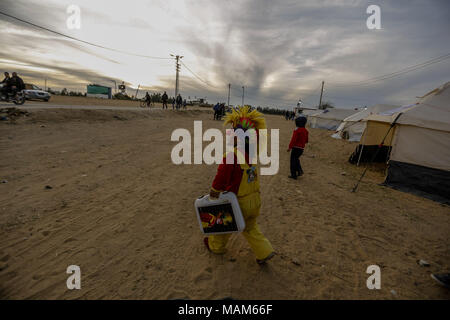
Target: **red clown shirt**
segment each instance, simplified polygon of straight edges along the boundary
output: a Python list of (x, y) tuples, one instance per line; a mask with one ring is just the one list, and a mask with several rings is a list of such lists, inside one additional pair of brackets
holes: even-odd
[[(212, 184), (212, 188), (216, 191), (221, 192), (227, 191), (235, 193), (237, 195), (238, 193), (243, 174), (243, 171), (240, 164), (238, 163), (236, 154), (234, 154), (234, 160), (233, 164), (226, 164), (226, 156), (223, 157), (222, 162), (219, 166), (217, 173), (214, 179)], [(245, 157), (248, 164), (248, 156), (247, 153)]]

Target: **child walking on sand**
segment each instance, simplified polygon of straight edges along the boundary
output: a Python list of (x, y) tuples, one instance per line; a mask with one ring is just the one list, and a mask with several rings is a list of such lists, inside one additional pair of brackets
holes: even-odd
[[(220, 164), (210, 192), (210, 198), (217, 198), (221, 192), (228, 191), (236, 194), (246, 225), (243, 234), (255, 255), (258, 264), (263, 265), (275, 255), (274, 249), (268, 239), (267, 240), (260, 230), (256, 220), (260, 213), (261, 202), (258, 169), (255, 164), (249, 164), (248, 143), (246, 142), (246, 150), (243, 152), (235, 148), (233, 154), (229, 155), (225, 154), (223, 158), (222, 164)], [(250, 111), (250, 107), (246, 106), (226, 115), (225, 124), (231, 124), (235, 130), (241, 129), (245, 131), (249, 129), (255, 129), (257, 135), (259, 129), (265, 128), (265, 120), (262, 114), (256, 110)], [(214, 235), (204, 238), (204, 243), (211, 252), (218, 254), (222, 254), (226, 252), (226, 245), (231, 234), (224, 234), (222, 235)], [(227, 156), (234, 156), (234, 163), (227, 163)], [(238, 163), (238, 157), (246, 160), (241, 164)]]
[(303, 153), (305, 147), (308, 142), (308, 132), (305, 127), (307, 120), (305, 116), (300, 116), (295, 119), (296, 127), (293, 132), (293, 133), (287, 152), (291, 151), (290, 164), (290, 168), (291, 174), (289, 178), (295, 179), (299, 176), (303, 175), (303, 172), (300, 161), (300, 157)]

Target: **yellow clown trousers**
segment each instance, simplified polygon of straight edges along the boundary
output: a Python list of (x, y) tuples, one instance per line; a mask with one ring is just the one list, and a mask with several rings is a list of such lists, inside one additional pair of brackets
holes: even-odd
[[(270, 242), (261, 232), (256, 220), (259, 215), (261, 205), (259, 179), (256, 166), (250, 166), (244, 163), (240, 165), (243, 170), (243, 174), (239, 189), (237, 196), (246, 226), (242, 233), (248, 242), (257, 259), (262, 260), (269, 256), (274, 250)], [(226, 252), (226, 245), (231, 235), (232, 234), (226, 234), (222, 235), (213, 235), (209, 236), (208, 241), (209, 247), (212, 252), (218, 254), (222, 254)]]

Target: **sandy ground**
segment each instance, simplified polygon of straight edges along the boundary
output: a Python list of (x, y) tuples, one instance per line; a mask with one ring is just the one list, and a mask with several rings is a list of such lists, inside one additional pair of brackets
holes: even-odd
[[(450, 299), (449, 291), (438, 286), (430, 277), (430, 273), (450, 271), (449, 228), (449, 208), (432, 201), (380, 186), (384, 173), (381, 166), (372, 166), (357, 193), (349, 192), (364, 168), (348, 164), (347, 159), (356, 144), (330, 138), (327, 131), (310, 128), (310, 143), (302, 159), (305, 174), (298, 182), (288, 179), (289, 154), (285, 151), (294, 125), (281, 117), (267, 116), (269, 128), (280, 128), (280, 172), (273, 176), (263, 176), (261, 182), (263, 203), (260, 220), (261, 228), (279, 254), (265, 267), (259, 267), (242, 235), (232, 236), (226, 255), (216, 256), (205, 250), (193, 208), (194, 199), (208, 192), (217, 165), (172, 165), (169, 152), (176, 143), (170, 141), (171, 132), (178, 127), (193, 131), (193, 120), (203, 120), (203, 127), (223, 128), (222, 123), (211, 120), (212, 114), (206, 111), (175, 112), (171, 111), (75, 110), (31, 110), (30, 116), (17, 119), (14, 124), (4, 121), (0, 122), (0, 180), (8, 180), (0, 185), (0, 299), (220, 299), (226, 297), (237, 299)], [(66, 267), (78, 264), (81, 268), (81, 290), (67, 290)], [(373, 264), (381, 266), (381, 290), (368, 290), (366, 268)], [(432, 266), (423, 268), (416, 263), (418, 259), (426, 259)]]
[[(162, 103), (155, 103), (148, 107), (141, 108), (141, 100), (136, 101), (126, 100), (115, 100), (87, 97), (63, 96), (57, 96), (55, 95), (47, 102), (39, 100), (27, 100), (24, 105), (16, 106), (10, 103), (0, 102), (0, 109), (5, 108), (16, 107), (22, 109), (27, 109), (31, 110), (36, 109), (68, 109), (91, 110), (107, 110), (111, 109), (116, 110), (160, 110), (162, 109)], [(212, 108), (196, 105), (188, 105), (187, 110), (207, 110)], [(172, 110), (172, 105), (168, 103), (168, 109)]]

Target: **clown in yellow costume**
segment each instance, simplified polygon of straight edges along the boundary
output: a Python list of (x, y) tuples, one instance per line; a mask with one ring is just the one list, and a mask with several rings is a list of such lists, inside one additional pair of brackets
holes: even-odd
[[(256, 220), (259, 215), (261, 206), (260, 191), (258, 168), (255, 164), (250, 164), (247, 150), (244, 156), (235, 148), (233, 157), (234, 161), (232, 164), (226, 163), (227, 155), (225, 155), (221, 164), (220, 164), (210, 192), (210, 198), (217, 198), (221, 192), (229, 191), (236, 194), (246, 225), (243, 235), (248, 242), (256, 257), (258, 264), (263, 264), (268, 260), (273, 257), (275, 253), (273, 247), (260, 230)], [(245, 131), (249, 129), (254, 129), (258, 135), (258, 130), (266, 128), (265, 120), (262, 114), (246, 106), (239, 109), (235, 109), (225, 117), (225, 125), (231, 124), (235, 130), (240, 129)], [(210, 251), (217, 254), (221, 254), (225, 253), (227, 244), (230, 234), (212, 235), (204, 239), (204, 243)], [(237, 160), (238, 156), (245, 159), (245, 163), (239, 164)]]

